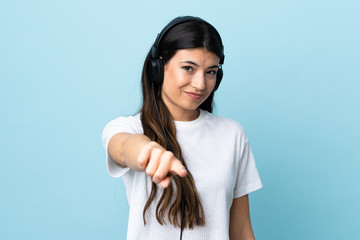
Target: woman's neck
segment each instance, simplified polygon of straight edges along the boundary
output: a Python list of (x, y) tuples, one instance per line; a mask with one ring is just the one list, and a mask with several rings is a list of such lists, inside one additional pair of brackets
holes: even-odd
[(178, 121), (192, 121), (198, 118), (200, 114), (200, 110), (198, 109), (194, 109), (196, 110), (190, 111), (174, 112), (170, 112), (172, 116), (173, 120)]

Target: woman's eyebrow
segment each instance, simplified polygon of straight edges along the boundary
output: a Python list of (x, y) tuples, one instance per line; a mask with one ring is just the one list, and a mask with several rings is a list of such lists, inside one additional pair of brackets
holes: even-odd
[[(179, 63), (186, 63), (194, 65), (198, 67), (200, 66), (196, 63), (192, 61), (183, 61)], [(207, 68), (208, 69), (215, 68), (219, 68), (219, 65), (214, 65)]]
[(194, 65), (198, 67), (200, 66), (196, 63), (192, 61), (182, 61), (179, 63), (186, 63)]

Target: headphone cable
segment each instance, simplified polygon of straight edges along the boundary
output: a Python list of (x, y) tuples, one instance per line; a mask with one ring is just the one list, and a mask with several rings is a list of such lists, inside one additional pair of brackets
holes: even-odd
[(158, 116), (158, 120), (159, 119), (162, 130), (163, 133), (166, 141), (167, 147), (168, 150), (172, 152), (171, 146), (170, 145), (164, 128), (163, 125), (159, 111), (157, 104), (157, 102), (155, 96), (154, 88), (154, 84), (152, 81), (152, 88), (153, 98), (155, 105), (156, 111)]

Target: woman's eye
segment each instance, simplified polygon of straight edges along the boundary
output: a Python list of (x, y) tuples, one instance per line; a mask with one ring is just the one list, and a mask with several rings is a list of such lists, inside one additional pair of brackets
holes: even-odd
[(184, 66), (182, 67), (186, 72), (190, 72), (193, 71), (193, 68), (190, 66)]
[(209, 73), (208, 74), (212, 75), (216, 75), (217, 71), (215, 70), (211, 70), (207, 72)]

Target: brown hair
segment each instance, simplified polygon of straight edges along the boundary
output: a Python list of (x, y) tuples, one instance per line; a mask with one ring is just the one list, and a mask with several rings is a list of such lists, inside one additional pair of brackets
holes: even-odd
[[(183, 198), (184, 204), (183, 222), (185, 228), (193, 228), (194, 225), (201, 226), (205, 224), (205, 213), (191, 172), (187, 169), (188, 173), (186, 177), (182, 178), (176, 175), (171, 177), (172, 180), (167, 188), (165, 188), (157, 204), (156, 211), (156, 219), (161, 224), (165, 223), (165, 215), (167, 212), (167, 217), (170, 223), (176, 226), (180, 227), (181, 211), (181, 201)], [(141, 81), (143, 102), (141, 110), (141, 118), (144, 134), (152, 140), (158, 143), (166, 149), (171, 149), (175, 157), (181, 161), (186, 168), (186, 162), (181, 153), (181, 149), (176, 139), (176, 129), (170, 113), (167, 107), (161, 97), (162, 84), (154, 86), (156, 103), (154, 101), (152, 94), (152, 85), (149, 81), (146, 73), (147, 61), (151, 52), (149, 52), (145, 61), (143, 68)], [(221, 40), (214, 27), (204, 21), (189, 21), (179, 24), (170, 29), (163, 37), (159, 45), (159, 56), (161, 56), (164, 65), (174, 56), (177, 50), (203, 47), (220, 57), (222, 53), (222, 47)], [(153, 201), (157, 193), (157, 185), (153, 182), (150, 195), (144, 207), (143, 214), (144, 225), (146, 223), (146, 212)], [(212, 112), (214, 91), (198, 108)], [(169, 141), (168, 147), (163, 133), (160, 121), (156, 115), (156, 109), (155, 104), (158, 105), (159, 112), (163, 126)]]

